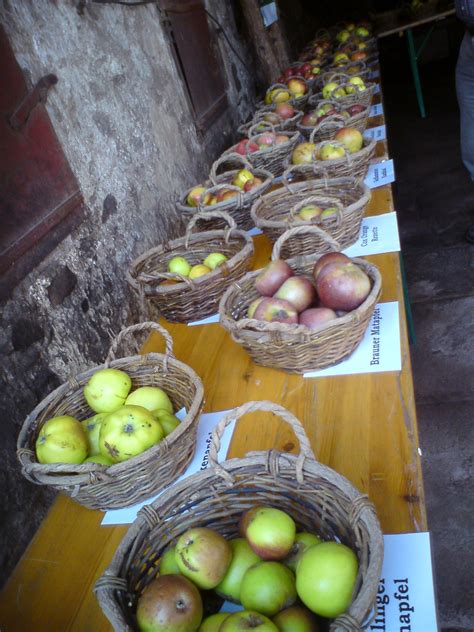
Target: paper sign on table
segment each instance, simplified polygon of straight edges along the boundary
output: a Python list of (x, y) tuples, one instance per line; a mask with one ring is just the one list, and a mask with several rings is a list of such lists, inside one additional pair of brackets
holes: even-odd
[(381, 89), (381, 87), (379, 83), (376, 83), (375, 88), (374, 86), (374, 91), (373, 93), (375, 94), (380, 93)]
[(365, 129), (363, 136), (369, 139), (374, 139), (377, 141), (386, 140), (386, 125), (381, 125), (379, 126), (372, 127)]
[[(377, 615), (365, 629), (369, 632), (436, 632), (438, 629), (431, 557), (430, 534), (425, 532), (391, 535), (384, 535), (384, 558), (377, 599)], [(242, 610), (242, 606), (226, 601), (221, 608), (221, 612), (234, 612)]]
[(394, 371), (401, 371), (400, 327), (399, 320), (399, 302), (388, 302), (377, 304), (370, 322), (362, 341), (350, 357), (336, 365), (320, 370), (304, 373), (304, 378), (324, 377)]
[(190, 326), (195, 326), (208, 324), (217, 323), (219, 322), (219, 314), (217, 313), (210, 316), (196, 321), (188, 322), (187, 325)]
[(396, 212), (392, 212), (380, 215), (364, 217), (362, 220), (359, 237), (358, 241), (344, 250), (344, 254), (354, 257), (400, 251), (400, 244)]
[(380, 102), (376, 104), (372, 105), (369, 111), (369, 117), (373, 117), (381, 115), (383, 115), (383, 106)]
[(391, 183), (395, 181), (395, 177), (394, 164), (392, 158), (387, 160), (383, 160), (369, 165), (368, 172), (364, 183), (370, 188), (376, 188)]
[(246, 232), (250, 236), (255, 236), (263, 233), (261, 229), (257, 227), (254, 227)]
[(374, 69), (376, 70), (371, 71), (368, 76), (369, 76), (369, 79), (373, 80), (379, 77), (380, 76), (380, 72), (379, 69)]
[[(194, 456), (184, 473), (178, 478), (176, 482), (180, 481), (189, 476), (199, 471), (204, 470), (209, 466), (208, 457), (212, 431), (221, 418), (230, 411), (226, 410), (218, 412), (202, 414), (199, 420), (197, 432), (196, 444), (196, 448)], [(134, 521), (140, 509), (145, 505), (151, 503), (163, 493), (163, 492), (147, 500), (127, 508), (112, 510), (105, 513), (101, 525), (129, 524)], [(220, 458), (225, 459), (233, 432), (235, 425), (235, 419), (225, 429), (221, 439), (221, 446), (218, 453)]]

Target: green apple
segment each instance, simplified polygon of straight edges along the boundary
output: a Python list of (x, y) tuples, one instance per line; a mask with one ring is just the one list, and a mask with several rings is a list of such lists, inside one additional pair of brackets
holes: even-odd
[(180, 420), (174, 415), (170, 413), (166, 410), (160, 409), (152, 411), (153, 417), (158, 420), (163, 429), (165, 436), (168, 436), (175, 428), (179, 426)]
[(86, 434), (88, 441), (88, 454), (92, 456), (100, 454), (99, 441), (100, 432), (100, 428), (102, 420), (106, 417), (108, 413), (99, 413), (91, 417), (80, 422)]
[(261, 506), (253, 508), (242, 517), (241, 524), (245, 525), (241, 534), (246, 538), (252, 549), (256, 554), (264, 560), (281, 560), (287, 556), (294, 542), (296, 531), (296, 527), (292, 518), (284, 512), (278, 509), (270, 507)]
[(201, 589), (211, 589), (216, 587), (225, 576), (232, 560), (232, 548), (229, 542), (218, 532), (208, 528), (198, 527), (187, 531), (177, 540), (175, 558), (181, 573), (190, 579)]
[(337, 159), (341, 158), (345, 156), (345, 151), (343, 147), (329, 143), (323, 146), (320, 151), (320, 159), (324, 161)]
[(339, 84), (335, 82), (329, 82), (323, 87), (322, 94), (324, 99), (329, 99), (334, 91), (339, 87)]
[(282, 562), (294, 572), (296, 572), (298, 562), (305, 551), (311, 546), (319, 544), (323, 542), (318, 536), (307, 532), (300, 532), (296, 534), (294, 543), (288, 555)]
[(265, 616), (255, 611), (241, 611), (232, 614), (225, 620), (219, 629), (219, 632), (238, 632), (244, 630), (255, 630), (258, 632), (278, 632), (277, 626), (269, 619)]
[(244, 575), (249, 568), (262, 560), (258, 555), (254, 553), (247, 541), (242, 538), (237, 538), (229, 542), (233, 551), (233, 555), (231, 563), (224, 578), (215, 588), (216, 592), (223, 597), (228, 600), (236, 603), (240, 603), (240, 595), (241, 583)]
[(302, 556), (298, 565), (296, 577), (296, 586), (298, 595), (303, 603), (313, 612), (326, 618), (334, 618), (345, 612), (351, 603), (353, 591), (358, 573), (358, 563), (356, 554), (348, 546), (335, 542), (325, 542), (309, 548)]
[(232, 184), (242, 189), (247, 182), (253, 180), (255, 176), (247, 169), (243, 168), (237, 173), (232, 181)]
[(320, 216), (323, 210), (318, 206), (314, 204), (308, 204), (301, 208), (298, 214), (301, 219), (305, 221), (310, 221), (314, 218), (316, 218)]
[(201, 622), (203, 614), (203, 606), (201, 596), (198, 589), (187, 579), (181, 575), (166, 575), (157, 577), (146, 586), (137, 603), (136, 618), (140, 632), (196, 632)]
[(115, 463), (125, 461), (143, 452), (157, 443), (165, 436), (160, 424), (147, 409), (140, 406), (126, 405), (120, 409), (106, 416), (101, 425), (99, 441), (100, 453), (108, 457)]
[(321, 219), (325, 219), (327, 218), (336, 216), (338, 211), (337, 207), (328, 207), (323, 211), (321, 215)]
[(186, 277), (188, 276), (191, 269), (191, 266), (184, 257), (176, 256), (171, 259), (168, 263), (168, 271), (171, 273), (176, 273)]
[(83, 460), (83, 463), (95, 463), (103, 465), (110, 466), (114, 464), (112, 460), (108, 457), (100, 454), (95, 454)]
[(314, 614), (304, 607), (298, 605), (294, 605), (278, 613), (272, 620), (276, 624), (279, 631), (282, 632), (320, 632), (321, 629), (317, 620)]
[(153, 411), (157, 409), (163, 409), (173, 414), (173, 406), (167, 394), (161, 388), (152, 386), (144, 386), (136, 389), (128, 396), (125, 402), (125, 405), (134, 405), (143, 407), (150, 411)]
[(223, 253), (216, 252), (208, 255), (203, 262), (203, 264), (212, 270), (213, 270), (217, 267), (229, 259)]
[(97, 413), (107, 413), (116, 411), (123, 406), (132, 386), (131, 378), (123, 371), (117, 369), (107, 368), (95, 372), (84, 387), (84, 396), (88, 404), (93, 411)]
[(222, 623), (230, 616), (230, 613), (224, 613), (217, 613), (210, 616), (204, 619), (199, 627), (198, 632), (218, 632), (221, 628)]
[(37, 459), (41, 464), (60, 463), (81, 464), (88, 455), (88, 443), (86, 434), (80, 422), (72, 416), (65, 415), (55, 417), (46, 421), (40, 431), (35, 446)]
[(167, 549), (161, 558), (159, 568), (160, 575), (180, 574), (180, 570), (176, 561), (175, 551), (177, 547), (172, 547)]
[(241, 584), (240, 596), (241, 602), (246, 610), (254, 610), (267, 616), (272, 617), (282, 610), (294, 604), (297, 598), (295, 577), (291, 570), (279, 562), (265, 561), (256, 564), (249, 568), (244, 575)]

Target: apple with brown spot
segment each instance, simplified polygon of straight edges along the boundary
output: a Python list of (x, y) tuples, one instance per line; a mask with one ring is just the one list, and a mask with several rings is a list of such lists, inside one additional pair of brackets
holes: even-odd
[(277, 322), (287, 324), (296, 324), (298, 321), (298, 313), (294, 306), (288, 301), (276, 298), (265, 298), (257, 307), (254, 313), (254, 318), (257, 320), (263, 320), (269, 322)]

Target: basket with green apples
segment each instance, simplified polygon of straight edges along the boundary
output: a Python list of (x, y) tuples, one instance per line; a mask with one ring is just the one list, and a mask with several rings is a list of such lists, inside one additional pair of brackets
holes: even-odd
[[(123, 329), (112, 343), (105, 362), (73, 377), (49, 394), (26, 418), (18, 438), (17, 453), (24, 476), (33, 483), (64, 492), (85, 507), (104, 510), (126, 507), (147, 499), (168, 486), (184, 472), (194, 454), (198, 419), (202, 409), (204, 397), (202, 381), (191, 368), (174, 357), (172, 340), (168, 332), (155, 322), (145, 322)], [(160, 334), (166, 341), (166, 352), (138, 355), (142, 343), (151, 333)], [(181, 421), (174, 414), (184, 408), (185, 414)], [(124, 350), (118, 355), (119, 348)]]
[(308, 102), (311, 106), (316, 105), (323, 99), (335, 100), (343, 107), (347, 107), (358, 102), (366, 107), (370, 106), (375, 89), (376, 84), (372, 82), (363, 80), (360, 76), (356, 75), (350, 76), (344, 73), (335, 72), (332, 76), (330, 80), (323, 84), (322, 89), (311, 96)]
[[(94, 588), (100, 606), (117, 632), (235, 632), (246, 629), (264, 632), (309, 632), (361, 630), (369, 619), (375, 605), (383, 558), (383, 537), (374, 505), (342, 475), (317, 461), (303, 427), (297, 418), (285, 408), (267, 400), (245, 403), (224, 416), (213, 430), (209, 448), (209, 467), (178, 483), (141, 511), (117, 550), (109, 566)], [(283, 421), (290, 426), (299, 444), (299, 455), (277, 450), (250, 452), (246, 456), (219, 462), (217, 456), (225, 426), (250, 413), (256, 422), (271, 415), (273, 423)]]
[(358, 129), (361, 133), (365, 131), (371, 107), (356, 103), (343, 108), (336, 100), (322, 100), (312, 107), (315, 109), (309, 110), (297, 124), (297, 129), (306, 139), (310, 138), (311, 133), (315, 130), (314, 139), (318, 141), (327, 140), (333, 137), (341, 125)]
[[(220, 298), (229, 285), (236, 281), (251, 268), (254, 254), (253, 240), (246, 231), (239, 230), (233, 218), (224, 212), (216, 211), (209, 211), (205, 213), (197, 213), (191, 218), (184, 236), (159, 245), (145, 252), (132, 263), (127, 273), (127, 280), (136, 293), (139, 305), (144, 312), (144, 316), (151, 318), (161, 316), (171, 322), (185, 323), (205, 318), (217, 312)], [(226, 222), (227, 228), (194, 232), (195, 225), (202, 220), (217, 220)]]

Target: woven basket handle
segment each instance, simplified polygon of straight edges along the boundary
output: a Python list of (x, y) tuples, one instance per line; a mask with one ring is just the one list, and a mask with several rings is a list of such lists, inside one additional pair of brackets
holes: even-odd
[(318, 132), (322, 131), (326, 128), (331, 126), (339, 129), (345, 126), (347, 120), (340, 114), (335, 114), (328, 117), (315, 126), (310, 135), (310, 142), (315, 142), (315, 137)]
[[(308, 204), (328, 204), (337, 208), (337, 212), (336, 216), (337, 218), (337, 226), (339, 226), (342, 221), (343, 204), (336, 198), (320, 195), (313, 195), (305, 198), (296, 203), (290, 210), (290, 218), (295, 218), (296, 214), (305, 206)], [(315, 222), (311, 221), (311, 225), (323, 221), (317, 217)]]
[(271, 412), (278, 416), (290, 425), (300, 445), (300, 449), (296, 464), (297, 476), (299, 482), (303, 481), (302, 472), (305, 459), (315, 460), (315, 457), (304, 429), (300, 421), (289, 411), (285, 408), (273, 402), (264, 400), (262, 401), (254, 401), (248, 402), (234, 409), (224, 416), (215, 427), (212, 433), (211, 442), (209, 448), (209, 461), (211, 465), (216, 471), (220, 475), (232, 482), (233, 478), (226, 470), (219, 465), (218, 454), (221, 445), (220, 441), (225, 429), (233, 420), (237, 420), (244, 415), (252, 412), (261, 411)]
[(299, 226), (296, 226), (287, 230), (278, 238), (273, 247), (271, 258), (273, 261), (279, 259), (280, 259), (280, 253), (283, 246), (286, 241), (295, 235), (302, 234), (312, 234), (316, 235), (327, 244), (335, 251), (340, 251), (341, 247), (339, 243), (329, 235), (326, 231), (315, 225), (303, 225)]
[(191, 235), (192, 231), (196, 224), (200, 220), (207, 220), (211, 218), (220, 218), (225, 220), (230, 227), (226, 230), (226, 242), (228, 239), (228, 234), (237, 228), (235, 220), (227, 213), (223, 211), (212, 210), (208, 211), (197, 212), (192, 217), (187, 226), (185, 236), (185, 246), (186, 250), (188, 249), (189, 239)]
[(325, 83), (330, 83), (336, 81), (342, 81), (342, 83), (347, 83), (350, 77), (346, 73), (338, 72), (334, 72), (328, 79)]
[(138, 332), (155, 331), (161, 334), (165, 340), (166, 346), (166, 356), (165, 371), (167, 367), (166, 364), (169, 357), (174, 358), (173, 347), (173, 342), (171, 337), (167, 330), (157, 323), (152, 321), (147, 321), (123, 329), (112, 342), (104, 365), (108, 366), (116, 357), (117, 349), (126, 337), (127, 338), (130, 334), (134, 334)]
[[(236, 186), (231, 184), (227, 184), (218, 184), (208, 188), (206, 192), (212, 194), (224, 190), (228, 190), (235, 191), (239, 194), (231, 201), (237, 201), (238, 208), (242, 207), (243, 201), (243, 190)], [(213, 207), (207, 206), (203, 206), (200, 202), (197, 207), (199, 213), (205, 213)], [(225, 201), (217, 203), (221, 204)]]
[(232, 152), (228, 154), (224, 154), (219, 158), (212, 164), (209, 176), (214, 186), (218, 184), (217, 179), (217, 169), (223, 164), (227, 162), (237, 162), (241, 163), (244, 168), (251, 170), (252, 167), (246, 158), (236, 152)]
[[(265, 133), (265, 130), (270, 131), (276, 134), (276, 129), (274, 125), (266, 121), (257, 121), (249, 128), (248, 133), (248, 137), (250, 141), (255, 138), (261, 134)], [(257, 132), (257, 127), (263, 126), (266, 128)]]

